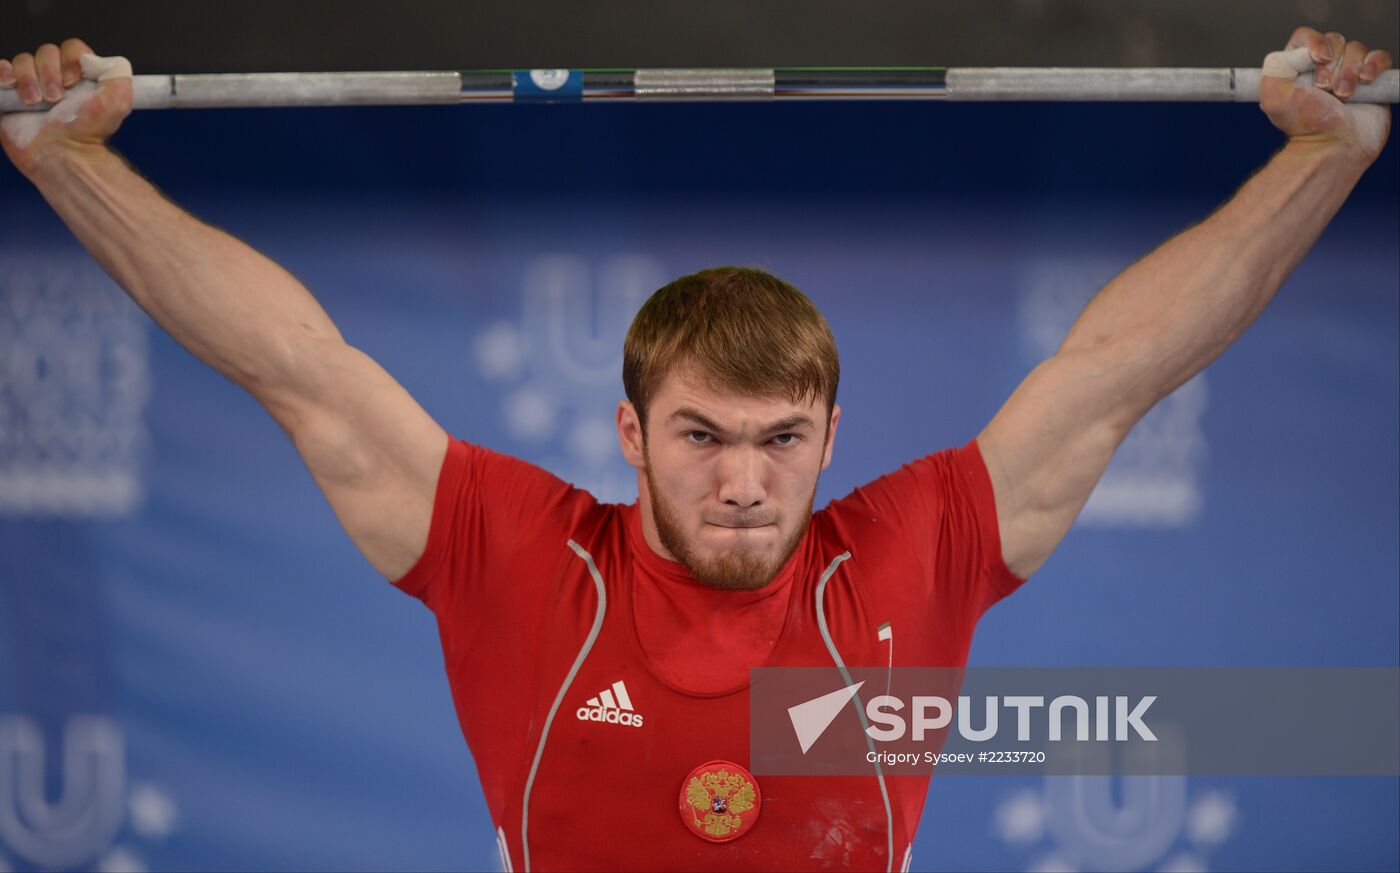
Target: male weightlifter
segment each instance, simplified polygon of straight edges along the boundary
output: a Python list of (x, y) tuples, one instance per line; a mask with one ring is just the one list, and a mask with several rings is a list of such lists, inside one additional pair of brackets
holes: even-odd
[[(748, 668), (761, 665), (884, 665), (876, 623), (888, 617), (902, 626), (901, 665), (962, 666), (979, 616), (1039, 568), (1075, 519), (1122, 439), (1153, 405), (1216, 358), (1261, 312), (1382, 149), (1390, 129), (1388, 108), (1347, 105), (1348, 96), (1392, 65), (1388, 54), (1303, 27), (1265, 63), (1260, 105), (1288, 141), (1225, 206), (1127, 269), (1093, 298), (1055, 354), (1035, 368), (975, 440), (916, 460), (813, 513), (817, 476), (831, 461), (840, 418), (837, 351), (825, 320), (805, 296), (764, 271), (724, 267), (685, 276), (659, 290), (642, 306), (626, 338), (617, 437), (640, 485), (636, 504), (603, 504), (532, 465), (450, 436), (374, 361), (346, 343), (311, 293), (275, 263), (173, 205), (104, 144), (131, 110), (130, 66), (97, 57), (79, 39), (0, 62), (0, 87), (17, 88), (25, 103), (56, 102), (54, 110), (0, 120), (4, 151), (124, 290), (186, 349), (251, 393), (287, 432), (354, 543), (377, 570), (436, 614), (457, 710), (480, 775), (508, 869), (906, 869), (929, 777), (763, 777), (747, 773)], [(626, 821), (598, 816), (598, 796), (629, 798)], [(1311, 70), (1316, 87), (1294, 82)]]

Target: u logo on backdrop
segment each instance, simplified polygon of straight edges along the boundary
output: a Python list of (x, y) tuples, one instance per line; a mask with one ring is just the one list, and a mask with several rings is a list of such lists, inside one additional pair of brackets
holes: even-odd
[[(1207, 789), (1191, 794), (1187, 775), (1046, 775), (1039, 791), (1023, 788), (1005, 797), (994, 812), (995, 831), (1003, 842), (1032, 849), (1036, 855), (1028, 870), (1205, 871), (1211, 853), (1236, 830), (1236, 805), (1223, 791)], [(1135, 754), (1150, 756), (1168, 772), (1186, 772), (1186, 738), (1178, 726), (1161, 722), (1155, 726), (1162, 744)], [(1062, 751), (1058, 754), (1110, 756), (1113, 751), (1106, 749)], [(1124, 762), (1126, 771), (1150, 769), (1140, 760)]]
[[(110, 716), (91, 714), (71, 716), (64, 721), (60, 754), (53, 754), (38, 723), (27, 715), (0, 715), (0, 870), (8, 870), (6, 852), (43, 869), (91, 867), (107, 870), (141, 870), (146, 868), (137, 845), (118, 843), (125, 824), (130, 834), (147, 844), (165, 838), (177, 827), (178, 807), (167, 791), (150, 784), (129, 781), (125, 737), (119, 724)], [(51, 796), (50, 785), (58, 785), (58, 793)]]
[(122, 734), (114, 722), (104, 716), (88, 715), (69, 718), (64, 734), (60, 784), (62, 788), (54, 803), (48, 800), (46, 784), (48, 778), (44, 736), (35, 722), (26, 716), (0, 717), (0, 842), (24, 859), (43, 867), (66, 868), (93, 859), (113, 842), (124, 816), (125, 756)]
[(499, 386), (502, 422), (514, 444), (500, 449), (527, 457), (605, 501), (628, 502), (635, 497), (635, 477), (618, 452), (612, 412), (621, 395), (622, 346), (628, 325), (646, 298), (666, 281), (666, 270), (657, 259), (640, 255), (620, 255), (594, 259), (550, 253), (528, 260), (522, 272), (519, 317), (493, 323), (476, 338), (474, 354), (477, 373)]

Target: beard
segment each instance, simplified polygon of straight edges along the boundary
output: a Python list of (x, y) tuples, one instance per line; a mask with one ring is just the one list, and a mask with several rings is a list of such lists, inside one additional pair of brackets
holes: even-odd
[(662, 543), (700, 584), (716, 589), (734, 591), (753, 591), (768, 585), (798, 547), (810, 523), (816, 488), (815, 482), (800, 523), (772, 557), (749, 551), (726, 551), (710, 557), (701, 557), (685, 537), (675, 512), (659, 491), (650, 472), (651, 463), (647, 457), (647, 486), (658, 536)]

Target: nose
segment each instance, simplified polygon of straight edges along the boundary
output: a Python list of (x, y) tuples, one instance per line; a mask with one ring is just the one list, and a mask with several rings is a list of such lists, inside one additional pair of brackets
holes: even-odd
[(764, 460), (760, 452), (748, 447), (730, 449), (720, 463), (720, 484), (718, 497), (724, 504), (743, 509), (761, 506), (766, 496), (763, 473)]

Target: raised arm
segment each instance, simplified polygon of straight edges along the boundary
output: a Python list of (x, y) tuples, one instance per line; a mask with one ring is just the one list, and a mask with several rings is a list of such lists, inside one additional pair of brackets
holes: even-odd
[(131, 109), (130, 73), (93, 58), (86, 65), (89, 79), (106, 69), (118, 74), (100, 83), (80, 82), (80, 58), (92, 53), (80, 40), (0, 62), (0, 87), (17, 87), (27, 103), (71, 85), (67, 98), (46, 115), (8, 116), (0, 123), (0, 143), (17, 168), (32, 182), (96, 260), (155, 321), (191, 353), (251, 393), (287, 432), (354, 543), (380, 573), (395, 580), (411, 567), (425, 547), (438, 471), (446, 450), (447, 435), (389, 375), (366, 355), (347, 344), (315, 298), (292, 275), (232, 236), (203, 224), (170, 202), (104, 145)]
[[(1300, 27), (1284, 50), (1266, 60), (1260, 106), (1289, 138), (1285, 146), (1218, 211), (1202, 223), (1174, 237), (1114, 279), (1088, 305), (1054, 355), (1034, 369), (978, 437), (996, 496), (1004, 560), (1017, 576), (1027, 577), (1044, 563), (1082, 509), (1120, 442), (1151, 407), (1214, 360), (1254, 321), (1339, 208), (1358, 179), (1383, 148), (1389, 129), (1388, 107), (1343, 105), (1359, 81), (1369, 82), (1392, 63), (1388, 54)], [(1318, 88), (1294, 85), (1293, 76), (1316, 65)]]

